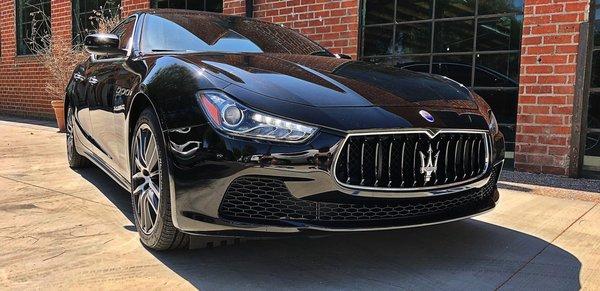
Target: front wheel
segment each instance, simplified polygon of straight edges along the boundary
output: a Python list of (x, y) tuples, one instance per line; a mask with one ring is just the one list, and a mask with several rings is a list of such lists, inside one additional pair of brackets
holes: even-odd
[(164, 144), (157, 118), (152, 110), (148, 108), (142, 112), (137, 122), (131, 144), (131, 167), (132, 171), (131, 185), (132, 201), (135, 217), (135, 223), (142, 243), (151, 249), (160, 250), (172, 249), (184, 247), (189, 243), (189, 237), (175, 228), (172, 222), (170, 201), (169, 176)]

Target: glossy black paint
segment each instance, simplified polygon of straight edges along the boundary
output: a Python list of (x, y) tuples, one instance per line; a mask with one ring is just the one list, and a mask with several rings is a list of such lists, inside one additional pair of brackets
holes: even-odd
[[(458, 83), (443, 77), (406, 71), (401, 69), (338, 58), (327, 52), (324, 56), (309, 55), (311, 50), (323, 49), (313, 43), (305, 55), (284, 53), (150, 52), (139, 46), (146, 16), (176, 18), (193, 12), (159, 11), (139, 12), (129, 19), (130, 33), (118, 37), (133, 40), (126, 56), (108, 56), (98, 59), (93, 57), (77, 67), (67, 89), (66, 102), (76, 107), (76, 131), (80, 142), (76, 149), (97, 164), (126, 189), (130, 188), (129, 147), (132, 128), (141, 109), (151, 105), (159, 118), (169, 156), (172, 213), (175, 225), (184, 231), (200, 234), (229, 234), (243, 230), (252, 232), (259, 231), (294, 232), (312, 227), (306, 226), (287, 228), (244, 224), (218, 219), (218, 208), (222, 197), (231, 180), (244, 175), (262, 175), (282, 178), (295, 197), (308, 198), (328, 193), (337, 196), (389, 197), (390, 194), (346, 189), (337, 184), (331, 176), (331, 164), (347, 132), (363, 131), (398, 130), (412, 128), (488, 130), (490, 108), (483, 100)], [(196, 92), (208, 89), (220, 90), (252, 109), (319, 127), (318, 133), (304, 144), (288, 144), (245, 139), (226, 135), (212, 128), (196, 100)], [(247, 26), (257, 22), (257, 30), (270, 24), (237, 17), (206, 13), (193, 13), (205, 19)], [(491, 165), (498, 165), (504, 159), (504, 138), (499, 132), (492, 136)], [(419, 110), (427, 110), (435, 117), (435, 122), (428, 122), (419, 114)], [(411, 197), (412, 193), (396, 193), (394, 197)], [(260, 44), (269, 40), (256, 40)]]

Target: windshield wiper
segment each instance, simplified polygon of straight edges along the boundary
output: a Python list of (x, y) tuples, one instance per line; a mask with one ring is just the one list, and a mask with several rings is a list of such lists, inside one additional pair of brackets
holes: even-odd
[(324, 50), (320, 50), (322, 51), (316, 51), (309, 54), (309, 55), (314, 56), (322, 56), (333, 57), (334, 55), (328, 51)]

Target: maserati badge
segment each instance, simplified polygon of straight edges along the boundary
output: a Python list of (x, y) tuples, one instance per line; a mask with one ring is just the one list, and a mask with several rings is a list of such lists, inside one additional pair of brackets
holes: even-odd
[(435, 119), (434, 118), (429, 112), (424, 110), (420, 110), (419, 113), (423, 118), (429, 122), (433, 123)]
[(425, 153), (419, 152), (420, 156), (421, 164), (420, 173), (425, 175), (424, 179), (425, 183), (429, 182), (431, 179), (432, 174), (437, 171), (437, 165), (438, 161), (439, 151), (434, 155), (431, 146), (429, 146), (429, 148), (427, 152), (427, 161)]

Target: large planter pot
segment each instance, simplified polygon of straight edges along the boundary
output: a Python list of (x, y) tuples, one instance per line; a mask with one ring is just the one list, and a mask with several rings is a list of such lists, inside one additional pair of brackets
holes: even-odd
[(59, 130), (59, 132), (66, 132), (65, 119), (64, 100), (54, 100), (50, 102), (54, 110), (57, 123)]

